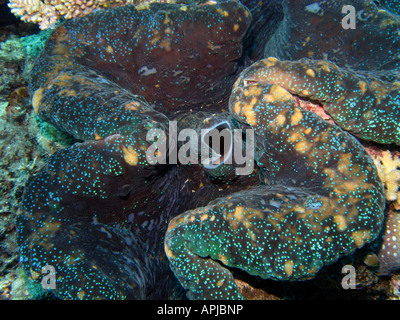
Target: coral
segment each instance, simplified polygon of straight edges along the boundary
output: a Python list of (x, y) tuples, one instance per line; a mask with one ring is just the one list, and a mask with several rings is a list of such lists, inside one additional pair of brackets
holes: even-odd
[(379, 176), (381, 180), (385, 187), (386, 200), (391, 201), (395, 201), (397, 205), (400, 205), (400, 193), (399, 189), (400, 177), (400, 157), (398, 153), (393, 153), (388, 150), (386, 150), (380, 153), (373, 153), (372, 157), (377, 168)]
[(280, 300), (280, 298), (272, 294), (269, 294), (259, 289), (251, 287), (250, 285), (243, 281), (235, 279), (236, 283), (237, 286), (240, 292), (245, 298), (247, 300)]
[(20, 38), (12, 37), (6, 41), (0, 43), (0, 96), (1, 94), (0, 101), (6, 101), (7, 97), (3, 98), (6, 92), (10, 92), (13, 89), (27, 84), (28, 77), (33, 66), (34, 61), (42, 49), (45, 41), (49, 35), (49, 32), (42, 32), (36, 35), (33, 35)]
[(11, 12), (17, 16), (21, 17), (21, 20), (29, 22), (37, 23), (42, 30), (50, 28), (54, 28), (59, 19), (69, 19), (84, 16), (94, 11), (116, 6), (120, 5), (139, 4), (143, 2), (148, 2), (145, 0), (74, 0), (70, 1), (56, 0), (10, 0), (8, 5), (11, 9)]
[(20, 17), (24, 21), (38, 23), (41, 29), (54, 28), (57, 21), (62, 17), (69, 19), (87, 14), (99, 8), (105, 8), (118, 1), (75, 1), (59, 1), (47, 0), (43, 1), (39, 0), (11, 0), (9, 4), (8, 4), (13, 14)]
[(29, 99), (26, 99), (26, 88), (21, 87), (11, 93), (7, 102), (2, 105), (0, 112), (0, 154), (1, 158), (0, 189), (0, 299), (29, 299), (33, 297), (28, 293), (25, 278), (18, 268), (19, 262), (19, 255), (16, 240), (15, 215), (19, 207), (24, 186), (30, 175), (38, 171), (44, 164), (45, 158), (59, 148), (54, 142), (48, 144), (46, 149), (37, 142), (41, 137)]
[(18, 40), (14, 40), (12, 39), (5, 42), (0, 43), (0, 69), (1, 73), (0, 80), (0, 93), (3, 94), (20, 85), (24, 83), (24, 79), (20, 71), (24, 68), (25, 59), (24, 50), (24, 45)]
[(1, 158), (0, 171), (0, 272), (0, 295), (1, 299), (25, 299), (29, 297), (23, 288), (20, 275), (15, 270), (19, 263), (19, 256), (16, 241), (15, 214), (18, 210), (21, 199), (24, 186), (29, 176), (38, 170), (44, 163), (41, 152), (36, 142), (37, 133), (37, 129), (34, 125), (34, 115), (31, 109), (30, 101), (24, 99), (18, 107), (15, 106), (16, 102), (11, 102), (14, 105), (11, 111), (15, 111), (15, 113), (8, 113), (7, 110), (10, 106), (10, 101), (3, 105), (0, 114), (0, 154)]
[(27, 79), (35, 58), (40, 53), (49, 32), (41, 32), (40, 34), (21, 38), (11, 37), (5, 42), (0, 43), (0, 66), (1, 70), (0, 83), (0, 127), (1, 131), (0, 138), (1, 171), (0, 178), (0, 268), (0, 299), (26, 299), (30, 297), (24, 288), (20, 274), (15, 270), (19, 262), (19, 256), (16, 241), (15, 216), (19, 206), (24, 186), (29, 176), (44, 164), (42, 157), (49, 155), (35, 142), (39, 135), (27, 88), (22, 86), (27, 83)]
[(385, 233), (383, 239), (383, 243), (378, 254), (379, 266), (379, 273), (382, 275), (389, 275), (394, 273), (400, 269), (400, 250), (399, 252), (400, 244), (400, 211), (395, 209), (393, 206), (390, 206), (387, 219)]
[[(42, 119), (80, 141), (52, 155), (45, 166), (27, 183), (17, 224), (21, 262), (32, 281), (40, 282), (42, 266), (54, 265), (57, 275), (57, 287), (53, 292), (60, 298), (83, 299), (165, 298), (181, 296), (176, 277), (191, 298), (242, 298), (229, 267), (236, 267), (252, 275), (281, 280), (304, 280), (313, 277), (322, 268), (374, 240), (383, 228), (385, 202), (382, 184), (372, 160), (357, 139), (339, 127), (360, 133), (352, 127), (351, 118), (357, 117), (354, 127), (367, 126), (360, 137), (387, 143), (397, 142), (398, 104), (396, 77), (398, 34), (389, 26), (397, 26), (398, 18), (366, 1), (345, 1), (367, 15), (358, 18), (359, 28), (351, 34), (343, 33), (340, 23), (342, 1), (322, 1), (310, 8), (305, 1), (287, 0), (273, 2), (221, 0), (160, 3), (114, 8), (67, 21), (53, 32), (31, 73), (29, 85), (34, 111)], [(245, 137), (241, 151), (255, 144), (255, 170), (249, 175), (232, 174), (238, 167), (225, 162), (225, 151), (218, 160), (200, 164), (171, 162), (172, 152), (168, 156), (169, 163), (155, 165), (147, 157), (154, 128), (167, 134), (168, 149), (157, 152), (164, 156), (182, 142), (170, 137), (173, 119), (177, 121), (177, 133), (188, 127), (195, 128), (201, 139), (212, 129), (253, 129), (255, 140)], [(315, 99), (336, 122), (326, 121), (300, 105), (299, 99)], [(378, 106), (387, 120), (384, 128), (373, 110)], [(260, 60), (245, 70), (253, 61), (261, 59), (260, 52), (278, 57)], [(265, 22), (278, 9), (276, 26)], [(377, 52), (370, 52), (370, 43), (383, 43)], [(292, 84), (280, 77), (281, 72), (292, 79)], [(306, 57), (317, 60), (284, 61)], [(238, 141), (231, 140), (226, 146), (233, 148)], [(304, 16), (316, 25), (304, 23)]]

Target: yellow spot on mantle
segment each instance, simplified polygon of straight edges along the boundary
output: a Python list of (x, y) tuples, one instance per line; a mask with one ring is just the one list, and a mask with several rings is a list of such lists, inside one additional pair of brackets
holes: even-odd
[(320, 69), (326, 71), (324, 72), (330, 73), (331, 71), (331, 70), (327, 64), (326, 63), (322, 63), (324, 64), (321, 64)]
[(299, 108), (295, 108), (295, 112), (291, 117), (291, 125), (296, 125), (303, 119), (303, 115)]
[(293, 132), (293, 134), (291, 134), (288, 140), (292, 143), (295, 144), (293, 143), (299, 142), (303, 140), (304, 140), (302, 132)]
[(160, 44), (160, 47), (165, 49), (167, 51), (171, 51), (171, 41), (170, 41), (167, 39), (163, 39)]
[(31, 278), (32, 280), (36, 280), (40, 278), (39, 277), (41, 276), (41, 273), (38, 272), (31, 269), (30, 272)]
[(46, 222), (42, 227), (38, 228), (37, 233), (41, 235), (46, 235), (55, 233), (59, 228), (61, 226), (61, 222), (57, 221), (51, 221), (53, 222), (47, 221)]
[(111, 54), (112, 52), (113, 54), (114, 50), (109, 44), (106, 48), (106, 51)]
[[(275, 121), (273, 122), (276, 122), (276, 125), (281, 126), (283, 126), (284, 125), (286, 121), (286, 117), (283, 115), (281, 114), (277, 116)], [(271, 123), (273, 123), (272, 121)]]
[(138, 164), (139, 159), (138, 154), (133, 147), (128, 147), (123, 146), (122, 149), (125, 162), (132, 166), (134, 166)]
[(268, 67), (270, 67), (275, 66), (278, 61), (278, 59), (274, 57), (270, 57), (266, 59), (263, 59), (262, 62)]
[(238, 115), (240, 113), (241, 107), (241, 102), (239, 101), (237, 101), (234, 106), (234, 113)]
[(221, 45), (215, 45), (210, 41), (208, 41), (207, 46), (208, 49), (212, 51), (215, 51), (221, 49)]
[(216, 283), (217, 287), (222, 287), (225, 281), (224, 279), (220, 279), (217, 283), (217, 285)]
[(229, 15), (228, 11), (220, 9), (217, 9), (216, 11), (225, 17), (228, 17)]
[(247, 102), (243, 108), (243, 112), (242, 112), (246, 119), (246, 121), (248, 124), (253, 126), (257, 124), (257, 119), (254, 112), (253, 107), (254, 103), (258, 100), (255, 98), (254, 97), (249, 105)]
[(379, 26), (381, 30), (382, 29), (385, 29), (389, 27), (390, 26), (395, 24), (395, 21), (394, 20), (389, 18), (390, 19), (382, 19), (382, 21)]
[(374, 114), (372, 110), (370, 110), (363, 114), (364, 119), (368, 119), (366, 120), (372, 119), (374, 118)]
[(290, 260), (286, 261), (284, 268), (285, 273), (289, 276), (291, 276), (293, 273), (293, 268), (294, 264), (293, 260)]
[(376, 96), (376, 104), (379, 104), (381, 101), (382, 100), (386, 99), (389, 92), (388, 87), (387, 85), (380, 81), (373, 81), (370, 86), (371, 90), (373, 90)]
[(77, 297), (81, 300), (85, 299), (84, 298), (85, 292), (84, 290), (80, 290), (77, 295)]
[(125, 109), (128, 110), (135, 111), (139, 109), (137, 108), (141, 105), (139, 104), (141, 103), (134, 101), (132, 102), (131, 102), (125, 105)]
[(370, 231), (364, 230), (360, 230), (352, 233), (352, 237), (357, 247), (358, 248), (362, 247), (370, 238)]
[(306, 72), (307, 75), (311, 77), (315, 77), (315, 73), (314, 70), (310, 69), (307, 69)]
[(169, 17), (167, 14), (164, 20), (164, 24), (168, 25), (169, 24), (173, 21), (169, 18)]
[(154, 36), (151, 41), (152, 46), (153, 45), (157, 42), (161, 40), (161, 36), (159, 31), (157, 30), (153, 30)]
[(336, 215), (335, 217), (334, 215), (333, 222), (335, 222), (337, 224), (336, 228), (340, 231), (345, 231), (347, 228), (347, 223), (345, 218), (341, 215)]
[(66, 89), (68, 88), (64, 89), (58, 92), (58, 95), (61, 96), (69, 96), (71, 97), (76, 96), (76, 91), (72, 89)]
[(218, 258), (223, 264), (228, 265), (229, 265), (229, 261), (228, 261), (227, 257), (221, 254), (220, 255), (219, 253)]
[(261, 87), (257, 86), (250, 86), (250, 88), (249, 88), (244, 91), (244, 95), (247, 96), (256, 96), (261, 95), (262, 91)]
[(282, 87), (278, 85), (272, 85), (270, 89), (270, 94), (274, 97), (274, 101), (285, 101), (292, 100), (292, 95), (286, 90)]
[(165, 252), (168, 258), (169, 257), (173, 259), (177, 258), (176, 257), (171, 250), (167, 244), (165, 242)]
[(228, 217), (229, 220), (228, 220), (231, 226), (234, 230), (237, 230), (239, 225), (239, 224), (243, 222), (244, 216), (246, 212), (244, 207), (243, 206), (239, 206), (237, 207), (236, 207), (234, 212), (232, 213), (228, 213), (227, 217)]
[(240, 27), (239, 24), (234, 24), (233, 30), (235, 31), (233, 32), (237, 32), (238, 31)]
[(295, 148), (298, 153), (304, 153), (309, 149), (310, 145), (307, 141), (301, 141), (296, 144)]
[(32, 100), (32, 104), (34, 108), (35, 113), (38, 114), (39, 110), (40, 103), (42, 99), (43, 95), (43, 87), (40, 88), (34, 92), (33, 98)]
[(360, 81), (359, 84), (359, 86), (362, 92), (362, 96), (363, 95), (365, 94), (367, 90), (367, 86), (366, 82), (362, 81)]

